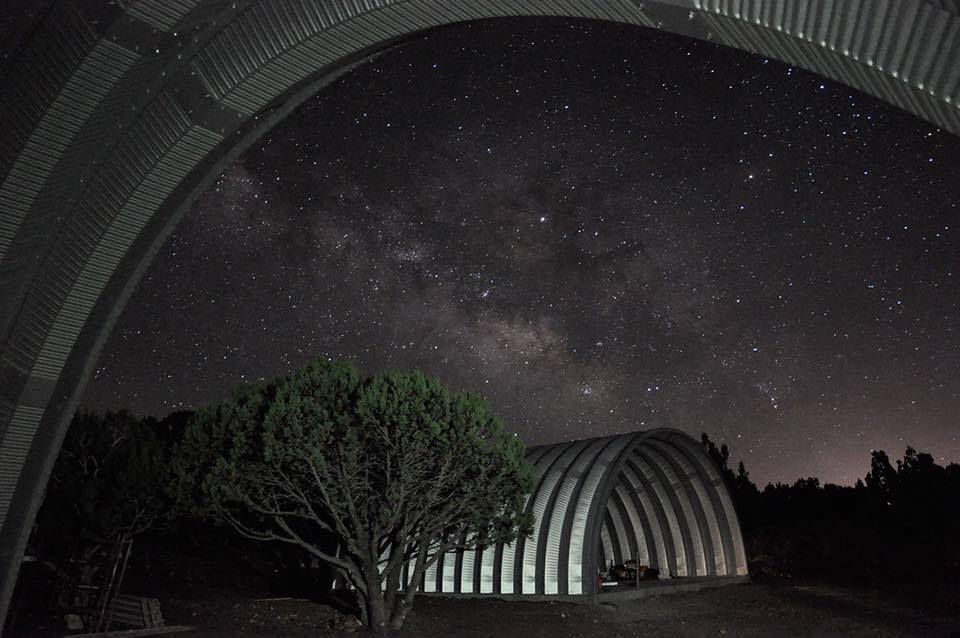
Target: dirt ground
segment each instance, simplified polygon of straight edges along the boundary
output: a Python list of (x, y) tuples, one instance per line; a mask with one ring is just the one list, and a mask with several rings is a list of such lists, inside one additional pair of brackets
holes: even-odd
[[(607, 638), (732, 636), (741, 637), (889, 637), (960, 638), (960, 617), (920, 611), (874, 595), (815, 585), (752, 583), (695, 592), (664, 595), (614, 604), (582, 605), (545, 602), (518, 602), (489, 599), (419, 598), (404, 630), (395, 635), (403, 637), (540, 637), (549, 638), (591, 636)], [(352, 636), (352, 632), (342, 629), (345, 616), (328, 604), (301, 599), (253, 595), (194, 589), (189, 598), (162, 601), (166, 623), (192, 625), (196, 630), (176, 635), (188, 638), (211, 637), (222, 638)], [(65, 635), (61, 625), (49, 619), (21, 617), (8, 636), (40, 638)]]

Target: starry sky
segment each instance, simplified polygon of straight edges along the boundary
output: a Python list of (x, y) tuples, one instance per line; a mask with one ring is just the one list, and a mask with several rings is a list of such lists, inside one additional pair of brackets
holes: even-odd
[(726, 442), (758, 482), (791, 481), (803, 475), (848, 485), (867, 472), (870, 449), (883, 448), (898, 458), (908, 443), (943, 462), (960, 461), (960, 205), (960, 146), (956, 137), (862, 93), (774, 60), (642, 28), (582, 21), (520, 19), (478, 22), (431, 31), (351, 72), (310, 100), (224, 171), (189, 211), (155, 260), (114, 329), (82, 402), (91, 409), (125, 408), (155, 416), (224, 398), (236, 383), (290, 373), (313, 357), (350, 358), (365, 374), (387, 369), (420, 369), (457, 388), (484, 393), (510, 429), (530, 445), (667, 426)]

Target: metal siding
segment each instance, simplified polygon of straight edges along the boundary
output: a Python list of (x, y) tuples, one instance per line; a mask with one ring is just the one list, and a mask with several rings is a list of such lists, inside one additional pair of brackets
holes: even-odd
[(689, 478), (695, 494), (700, 506), (699, 509), (705, 519), (707, 529), (710, 535), (710, 541), (713, 569), (713, 573), (721, 575), (726, 574), (726, 552), (716, 511), (716, 504), (708, 493), (709, 477), (704, 474), (701, 466), (692, 462), (687, 456), (688, 452), (679, 447), (672, 440), (668, 443), (656, 441), (650, 444), (659, 447), (669, 448), (671, 455)]
[(600, 539), (604, 563), (603, 568), (607, 567), (607, 562), (615, 559), (615, 555), (612, 542), (610, 528), (612, 521), (608, 512), (607, 511), (601, 526), (601, 537)]
[(696, 442), (680, 435), (675, 435), (673, 440), (676, 445), (682, 446), (690, 452), (691, 457), (698, 461), (711, 480), (709, 486), (715, 491), (714, 508), (717, 514), (718, 522), (722, 522), (721, 531), (727, 544), (732, 547), (732, 561), (736, 575), (746, 575), (748, 571), (744, 547), (739, 523), (733, 503), (723, 478), (718, 469)]
[(567, 470), (571, 461), (583, 450), (587, 442), (582, 441), (572, 444), (568, 444), (562, 448), (562, 453), (547, 471), (536, 493), (532, 495), (533, 505), (531, 510), (535, 518), (533, 534), (524, 542), (523, 554), (520, 558), (522, 562), (522, 587), (520, 593), (529, 594), (536, 593), (538, 566), (537, 562), (541, 532), (545, 529), (543, 524), (544, 516), (552, 513), (547, 511), (547, 506), (558, 483)]
[(456, 589), (456, 580), (455, 576), (457, 557), (457, 552), (448, 551), (443, 555), (442, 574), (442, 578), (441, 591), (445, 593), (453, 593)]
[(675, 517), (670, 515), (673, 509), (665, 495), (660, 487), (647, 478), (648, 469), (642, 460), (633, 455), (627, 461), (623, 474), (630, 484), (650, 519), (656, 521), (652, 528), (658, 549), (658, 559), (660, 559), (661, 573), (665, 570), (672, 575), (686, 575), (685, 558), (682, 551), (682, 541)]
[(608, 443), (608, 439), (599, 439), (593, 441), (587, 450), (577, 458), (564, 477), (551, 510), (543, 569), (544, 594), (559, 594), (560, 561), (565, 559), (569, 548), (562, 544), (567, 512), (571, 499), (585, 477), (585, 473), (590, 464), (594, 463), (601, 451)]
[(702, 575), (706, 573), (703, 549), (696, 519), (689, 497), (682, 488), (682, 483), (671, 465), (657, 452), (648, 446), (640, 445), (635, 451), (635, 455), (641, 455), (647, 459), (651, 470), (657, 477), (671, 503), (670, 509), (678, 524), (683, 542), (683, 546), (686, 557), (687, 576)]
[(616, 485), (615, 492), (619, 499), (630, 528), (635, 546), (636, 559), (642, 564), (650, 565), (650, 558), (640, 516), (633, 501), (624, 485)]
[(477, 550), (467, 550), (462, 552), (461, 564), (460, 587), (459, 591), (462, 593), (474, 593), (475, 565), (477, 564), (476, 557)]
[(616, 535), (618, 541), (617, 562), (621, 563), (627, 560), (633, 556), (634, 550), (632, 535), (629, 529), (629, 523), (622, 508), (622, 504), (618, 502), (618, 496), (615, 491), (608, 500), (606, 512), (609, 519), (613, 526), (612, 530)]
[(495, 546), (490, 546), (481, 551), (480, 572), (480, 578), (479, 593), (493, 593), (494, 589), (494, 562), (496, 551)]
[(680, 505), (689, 535), (695, 567), (695, 574), (699, 576), (708, 575), (708, 566), (707, 554), (709, 549), (711, 554), (709, 563), (713, 563), (712, 548), (708, 548), (705, 542), (707, 531), (702, 529), (702, 524), (706, 522), (700, 510), (700, 504), (692, 487), (690, 478), (681, 468), (675, 465), (676, 461), (669, 449), (665, 450), (658, 446), (656, 438), (652, 437), (644, 442), (644, 452), (657, 461), (657, 465), (664, 474), (673, 487), (673, 492)]
[(586, 578), (591, 578), (593, 566), (583, 565), (587, 554), (584, 550), (585, 542), (597, 543), (597, 529), (586, 530), (588, 517), (599, 485), (610, 469), (611, 465), (630, 440), (630, 437), (614, 436), (607, 438), (604, 446), (585, 468), (586, 473), (580, 485), (572, 515), (567, 523), (570, 527), (567, 554), (567, 594), (577, 594), (584, 593), (583, 586)]

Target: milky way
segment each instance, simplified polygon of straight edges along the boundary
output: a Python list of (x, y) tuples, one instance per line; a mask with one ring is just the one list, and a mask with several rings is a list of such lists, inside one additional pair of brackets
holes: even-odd
[(500, 20), (431, 31), (353, 71), (309, 101), (224, 172), (189, 211), (149, 270), (114, 331), (84, 398), (86, 406), (160, 414), (222, 398), (238, 382), (289, 373), (313, 357), (349, 358), (368, 374), (385, 368), (420, 369), (455, 387), (483, 392), (510, 429), (532, 444), (667, 426), (725, 441), (760, 482), (810, 476), (848, 484), (866, 472), (870, 448), (883, 448), (898, 456), (909, 443), (948, 461), (960, 459), (960, 331), (960, 255), (957, 244), (960, 154), (957, 138), (863, 94), (776, 61), (640, 28), (555, 20)]

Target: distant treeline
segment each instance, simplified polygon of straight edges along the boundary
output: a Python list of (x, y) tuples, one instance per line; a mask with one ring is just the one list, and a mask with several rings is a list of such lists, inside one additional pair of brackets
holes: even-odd
[(893, 463), (885, 450), (872, 451), (869, 472), (853, 486), (821, 484), (818, 478), (802, 478), (791, 484), (769, 484), (761, 491), (751, 480), (742, 460), (735, 471), (729, 467), (730, 455), (726, 445), (717, 446), (704, 434), (701, 438), (705, 450), (720, 467), (735, 500), (755, 576), (820, 578), (834, 582), (889, 587), (957, 610), (960, 598), (957, 575), (960, 569), (960, 464), (938, 465), (931, 454), (908, 447), (902, 458)]

